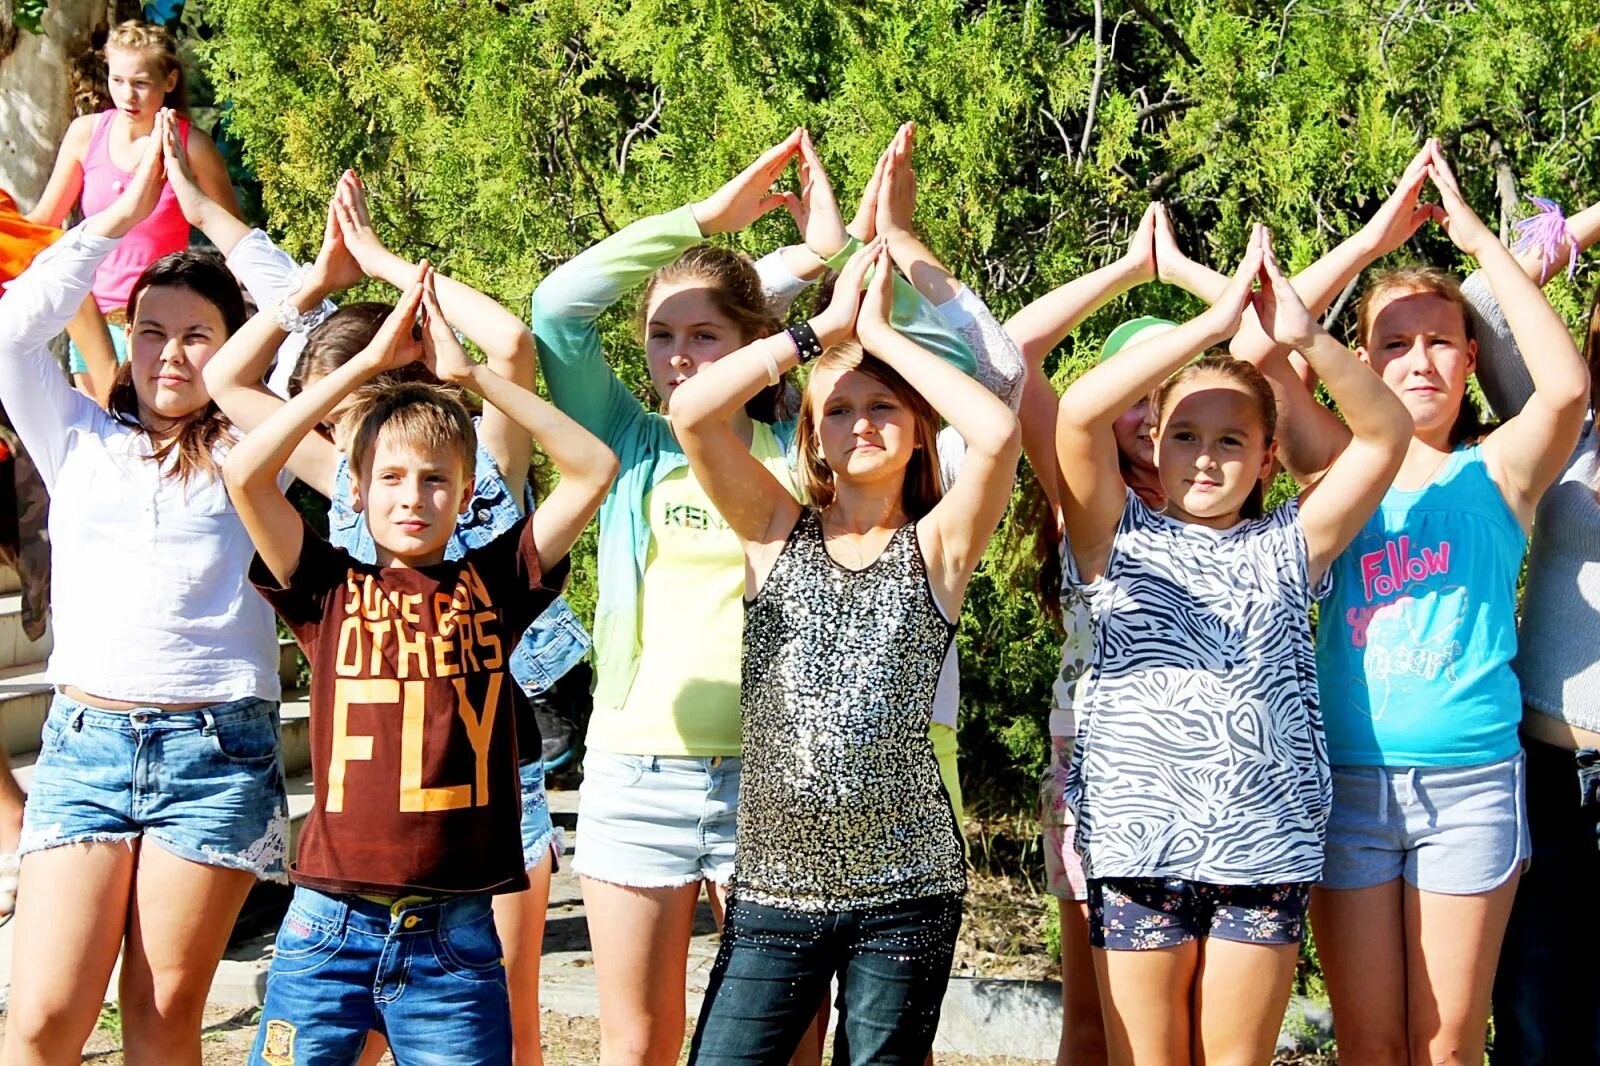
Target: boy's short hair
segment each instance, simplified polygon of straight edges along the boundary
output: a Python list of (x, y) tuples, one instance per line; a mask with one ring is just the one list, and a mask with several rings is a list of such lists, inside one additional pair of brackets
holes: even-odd
[(453, 449), (460, 458), (464, 476), (471, 479), (476, 465), (477, 439), (472, 419), (456, 391), (442, 386), (411, 382), (383, 385), (358, 391), (356, 402), (343, 417), (350, 428), (348, 454), (352, 470), (358, 478), (382, 437), (421, 451)]

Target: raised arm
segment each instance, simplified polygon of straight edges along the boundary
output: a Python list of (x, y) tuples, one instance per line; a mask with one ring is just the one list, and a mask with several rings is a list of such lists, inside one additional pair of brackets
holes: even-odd
[(1323, 329), (1280, 268), (1268, 238), (1263, 243), (1262, 286), (1253, 299), (1255, 318), (1271, 343), (1300, 351), (1325, 383), (1334, 400), (1347, 415), (1349, 441), (1316, 484), (1303, 490), (1300, 497), (1300, 516), (1307, 547), (1309, 579), (1313, 587), (1375, 511), (1403, 461), (1412, 432), (1411, 419), (1403, 404), (1381, 379)]
[[(251, 229), (238, 216), (237, 203), (229, 184), (227, 201), (218, 201), (207, 191), (212, 182), (203, 182), (197, 177), (191, 154), (203, 142), (214, 156), (216, 150), (207, 137), (198, 140), (191, 134), (189, 149), (184, 146), (174, 127), (169, 127), (162, 144), (168, 180), (186, 220), (192, 227), (200, 229), (205, 236), (226, 258)], [(216, 161), (221, 164), (220, 155)]]
[[(808, 248), (834, 270), (841, 269), (861, 246), (861, 239), (844, 225), (830, 180), (808, 134), (803, 134), (798, 148), (801, 191), (798, 197), (788, 193), (789, 208), (800, 226)], [(890, 324), (909, 339), (968, 374), (975, 374), (978, 368), (972, 350), (916, 287), (897, 275), (893, 279), (893, 304), (890, 311)], [(864, 203), (851, 228), (863, 228)], [(886, 173), (881, 165), (874, 177), (882, 182)], [(883, 198), (879, 188), (878, 202)]]
[(422, 344), (413, 334), (428, 268), (424, 261), (417, 281), (408, 289), (366, 349), (338, 369), (308, 385), (299, 395), (280, 405), (232, 447), (224, 463), (224, 478), (231, 498), (259, 554), (280, 585), (287, 586), (298, 565), (303, 544), (304, 521), (280, 489), (278, 475), (303, 442), (351, 390), (377, 374), (415, 360), (422, 354)]
[[(488, 295), (442, 274), (432, 274), (438, 302), (449, 322), (460, 324), (461, 332), (483, 351), (493, 372), (525, 390), (534, 389), (536, 376), (536, 350), (532, 333), (517, 317)], [(403, 290), (415, 274), (415, 267), (387, 249), (373, 228), (363, 183), (355, 173), (347, 170), (340, 180), (333, 200), (341, 233), (364, 273)], [(479, 439), (494, 458), (514, 500), (521, 500), (527, 480), (532, 441), (526, 429), (491, 402), (483, 411)]]
[(1087, 371), (1068, 388), (1059, 403), (1057, 423), (1057, 454), (1063, 481), (1063, 517), (1079, 575), (1088, 582), (1098, 578), (1107, 564), (1128, 493), (1121, 475), (1113, 426), (1117, 418), (1142, 399), (1191, 358), (1231, 336), (1251, 298), (1251, 286), (1262, 262), (1264, 233), (1257, 224), (1236, 275), (1212, 306), (1185, 324), (1122, 351)]
[(1478, 260), (1506, 318), (1511, 333), (1524, 357), (1534, 388), (1521, 412), (1490, 433), (1483, 443), (1483, 455), (1493, 478), (1525, 529), (1530, 527), (1537, 501), (1562, 470), (1581, 432), (1589, 397), (1589, 376), (1565, 324), (1508, 250), (1467, 205), (1436, 140), (1431, 142), (1429, 176), (1441, 196), (1442, 223), (1457, 248)]
[(1024, 366), (1023, 395), (1019, 411), (1023, 449), (1053, 509), (1060, 513), (1064, 492), (1056, 446), (1058, 397), (1043, 369), (1044, 358), (1088, 316), (1124, 292), (1156, 278), (1157, 262), (1152, 241), (1159, 205), (1153, 203), (1146, 208), (1124, 254), (1112, 263), (1064, 284), (1029, 304), (1005, 323), (1005, 330), (1022, 352)]
[(940, 501), (917, 526), (935, 595), (951, 618), (959, 612), (969, 580), (1009, 503), (1021, 442), (1018, 420), (1007, 406), (976, 381), (906, 338), (889, 324), (893, 282), (891, 257), (881, 235), (874, 256), (875, 271), (861, 305), (856, 329), (863, 348), (899, 373), (966, 441), (966, 453), (959, 475)]
[(560, 476), (559, 483), (533, 514), (534, 534), (542, 572), (550, 572), (568, 552), (603, 501), (618, 470), (618, 459), (601, 441), (527, 387), (512, 381), (490, 366), (472, 360), (457, 341), (437, 291), (435, 275), (429, 271), (422, 292), (428, 328), (423, 339), (424, 354), (441, 380), (470, 388), (532, 440), (537, 441), (554, 464)]
[[(303, 273), (298, 288), (262, 308), (216, 352), (201, 370), (208, 390), (219, 407), (234, 425), (250, 434), (282, 407), (285, 401), (262, 381), (275, 357), (282, 358), (290, 334), (283, 328), (280, 312), (285, 304), (294, 314), (306, 315), (325, 307), (327, 295), (355, 283), (363, 275), (349, 251), (332, 201), (325, 222), (324, 240), (316, 261)], [(307, 433), (286, 461), (291, 473), (322, 495), (333, 496), (339, 457), (338, 448), (320, 433)]]
[(187, 154), (191, 162), (193, 175), (199, 187), (211, 201), (237, 220), (242, 220), (242, 211), (228, 173), (226, 163), (210, 136), (191, 125), (187, 148)]
[(628, 426), (643, 415), (643, 407), (608, 367), (596, 323), (600, 315), (624, 294), (687, 249), (714, 233), (738, 230), (784, 203), (781, 195), (770, 191), (797, 150), (801, 131), (795, 130), (707, 199), (633, 223), (560, 266), (546, 276), (534, 292), (532, 314), (540, 366), (555, 404), (594, 434), (614, 447)]
[(58, 153), (50, 178), (33, 209), (25, 213), (24, 217), (31, 222), (60, 227), (81, 195), (83, 184), (83, 165), (98, 116), (90, 114), (78, 117), (69, 124)]
[[(798, 352), (787, 334), (760, 339), (702, 368), (673, 392), (668, 409), (673, 428), (703, 489), (744, 545), (746, 553), (759, 573), (775, 558), (800, 512), (794, 497), (750, 451), (734, 430), (734, 415), (752, 397), (798, 363)], [(851, 337), (860, 298), (860, 282), (879, 244), (862, 249), (845, 267), (827, 310), (809, 322), (825, 349)]]

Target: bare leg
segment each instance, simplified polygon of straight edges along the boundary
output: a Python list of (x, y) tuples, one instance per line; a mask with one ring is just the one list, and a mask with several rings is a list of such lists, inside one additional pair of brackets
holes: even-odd
[(1194, 997), (1195, 1034), (1194, 1061), (1197, 1066), (1266, 1066), (1271, 1061), (1289, 997), (1298, 956), (1298, 944), (1255, 944), (1208, 937), (1201, 944), (1200, 970)]
[(0, 1053), (2, 1066), (66, 1066), (79, 1063), (82, 1047), (93, 1030), (124, 935), (136, 859), (135, 850), (126, 842), (66, 845), (29, 854), (23, 859), (13, 957), (29, 964), (13, 968), (4, 1045)]
[(1313, 889), (1311, 905), (1312, 924), (1332, 1005), (1336, 1035), (1341, 1057), (1352, 1063), (1375, 1066), (1405, 1066), (1409, 1060), (1407, 1031), (1406, 942), (1402, 902), (1402, 880), (1398, 879), (1365, 889)]
[(545, 921), (549, 900), (552, 871), (552, 863), (548, 853), (541, 863), (528, 871), (530, 888), (522, 892), (496, 897), (494, 901), (495, 923), (501, 939), (506, 963), (512, 1017), (514, 1066), (543, 1066), (540, 1028), (539, 977)]
[(699, 882), (671, 888), (634, 888), (581, 877), (582, 892), (594, 956), (600, 1008), (602, 1066), (676, 1066), (684, 1039), (686, 962), (694, 914), (701, 888)]
[(1191, 1066), (1191, 1002), (1199, 961), (1199, 943), (1191, 941), (1174, 947), (1140, 951), (1092, 949), (1105, 1022), (1108, 1057), (1113, 1066)]
[(171, 854), (146, 837), (139, 849), (120, 984), (125, 1063), (131, 1066), (201, 1066), (201, 1023), (210, 986), (242, 905), (256, 879), (251, 872), (195, 863)]
[(1424, 892), (1406, 883), (1404, 893), (1407, 989), (1409, 1006), (1408, 1030), (1411, 1062), (1433, 1066), (1478, 1066), (1483, 1062), (1493, 976), (1519, 878), (1515, 873), (1506, 883), (1486, 893), (1459, 896)]
[(1086, 903), (1059, 899), (1062, 959), (1063, 1024), (1056, 1066), (1105, 1066), (1107, 1059), (1106, 1035), (1088, 930), (1088, 909)]

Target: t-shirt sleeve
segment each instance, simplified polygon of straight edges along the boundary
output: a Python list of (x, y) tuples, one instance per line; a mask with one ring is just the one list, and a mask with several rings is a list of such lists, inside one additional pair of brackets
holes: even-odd
[(286, 587), (280, 585), (258, 553), (252, 560), (249, 573), (250, 581), (281, 617), (307, 653), (316, 641), (326, 610), (327, 598), (345, 584), (353, 559), (321, 538), (303, 519), (303, 538), (300, 560)]
[(477, 571), (485, 586), (505, 597), (501, 604), (508, 627), (519, 636), (550, 604), (564, 589), (570, 569), (570, 556), (564, 556), (547, 571), (541, 569), (531, 514), (525, 515), (498, 537), (482, 548), (468, 553), (466, 559)]

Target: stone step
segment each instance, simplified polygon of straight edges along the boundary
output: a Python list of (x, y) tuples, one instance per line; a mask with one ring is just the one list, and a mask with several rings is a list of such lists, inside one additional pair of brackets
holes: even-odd
[(44, 661), (49, 654), (52, 644), (49, 626), (38, 641), (31, 640), (23, 630), (22, 598), (19, 593), (12, 591), (0, 595), (0, 669)]
[(45, 682), (42, 663), (31, 663), (0, 669), (0, 742), (8, 755), (14, 757), (38, 750), (43, 725), (52, 699), (51, 687)]

